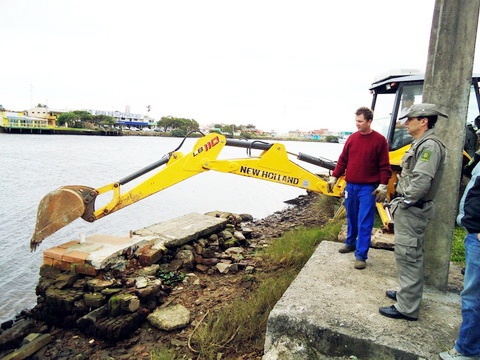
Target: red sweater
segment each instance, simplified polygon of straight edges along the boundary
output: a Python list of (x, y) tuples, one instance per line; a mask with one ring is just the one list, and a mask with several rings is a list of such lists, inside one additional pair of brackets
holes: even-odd
[(388, 144), (384, 136), (374, 130), (369, 134), (364, 134), (357, 132), (349, 136), (345, 144), (332, 175), (337, 178), (345, 174), (345, 180), (350, 183), (365, 184), (372, 184), (376, 183), (383, 184), (387, 184), (391, 176), (391, 169), (389, 159)]

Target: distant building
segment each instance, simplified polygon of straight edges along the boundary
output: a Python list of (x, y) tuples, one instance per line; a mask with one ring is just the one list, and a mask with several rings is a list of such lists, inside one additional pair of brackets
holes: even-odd
[[(84, 110), (93, 115), (103, 115), (110, 116), (115, 118), (117, 124), (121, 126), (133, 126), (139, 128), (153, 126), (157, 125), (155, 119), (150, 117), (146, 115), (130, 113), (130, 112), (111, 111), (97, 110)], [(129, 110), (129, 107), (127, 106), (126, 110)]]
[(26, 112), (20, 111), (21, 112), (7, 111), (1, 111), (0, 126), (7, 128), (43, 128), (54, 127), (49, 125), (49, 120), (43, 118), (35, 117), (31, 117), (26, 114)]
[(60, 112), (49, 108), (45, 106), (46, 107), (37, 107), (22, 111), (12, 111), (4, 109), (3, 107), (0, 109), (1, 113), (0, 126), (11, 128), (51, 128), (55, 127), (57, 117)]
[[(0, 126), (8, 127), (43, 128), (51, 128), (56, 127), (56, 119), (60, 114), (72, 111), (73, 110), (63, 110), (53, 109), (46, 106), (37, 106), (24, 111), (11, 111), (5, 110), (2, 106), (0, 109), (2, 116), (0, 120)], [(115, 118), (116, 122), (119, 126), (133, 126), (138, 128), (155, 126), (156, 122), (155, 119), (148, 116), (126, 112), (97, 110), (81, 110), (86, 111), (93, 115), (107, 115)]]
[[(126, 105), (126, 112), (83, 109), (81, 110), (88, 112), (93, 115), (106, 115), (115, 118), (117, 124), (121, 126), (132, 126), (140, 128), (142, 127), (155, 126), (157, 122), (153, 118), (140, 114), (129, 113), (130, 107)], [(36, 107), (26, 110), (27, 116), (46, 119), (48, 120), (48, 126), (55, 126), (55, 121), (59, 114), (72, 111), (73, 110), (57, 110), (46, 107)]]
[(35, 107), (25, 111), (26, 115), (29, 117), (38, 118), (47, 120), (47, 127), (55, 127), (57, 117), (62, 113), (67, 112), (67, 110), (58, 110), (49, 108), (46, 106), (40, 106)]

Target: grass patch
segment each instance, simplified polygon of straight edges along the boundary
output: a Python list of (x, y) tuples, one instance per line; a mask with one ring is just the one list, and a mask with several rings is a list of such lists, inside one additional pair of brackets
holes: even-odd
[(195, 331), (191, 339), (192, 346), (199, 354), (198, 359), (215, 359), (218, 353), (241, 353), (246, 348), (263, 350), (268, 315), (322, 240), (335, 240), (343, 224), (339, 221), (332, 221), (322, 228), (300, 229), (291, 231), (275, 241), (257, 255), (267, 263), (269, 271), (256, 275), (258, 286), (252, 293), (249, 299), (239, 299), (205, 318)]
[(459, 263), (461, 266), (465, 266), (465, 260), (464, 239), (466, 234), (466, 230), (460, 227), (456, 226), (454, 230), (453, 236), (451, 256), (450, 260), (455, 263)]
[(271, 277), (263, 275), (260, 284), (249, 299), (239, 299), (230, 304), (213, 314), (209, 314), (193, 334), (191, 343), (193, 348), (199, 353), (198, 359), (215, 359), (218, 353), (240, 353), (247, 348), (263, 349), (264, 343), (264, 336), (269, 313), (275, 304), (285, 291), (296, 276), (296, 271), (288, 270)]
[(285, 234), (284, 237), (277, 239), (269, 246), (263, 250), (260, 256), (269, 263), (273, 265), (300, 270), (308, 260), (318, 245), (323, 240), (335, 240), (340, 232), (342, 224), (340, 221), (333, 221), (320, 228), (313, 228), (307, 229), (303, 228), (294, 230)]
[(175, 360), (176, 358), (174, 349), (164, 348), (159, 349), (157, 348), (152, 351), (150, 355), (152, 360)]

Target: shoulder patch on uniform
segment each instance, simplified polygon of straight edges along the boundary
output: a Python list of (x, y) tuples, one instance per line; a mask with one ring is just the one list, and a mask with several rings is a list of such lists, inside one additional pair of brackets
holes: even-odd
[(420, 156), (420, 160), (423, 161), (428, 162), (430, 160), (432, 153), (432, 151), (430, 150), (424, 150)]

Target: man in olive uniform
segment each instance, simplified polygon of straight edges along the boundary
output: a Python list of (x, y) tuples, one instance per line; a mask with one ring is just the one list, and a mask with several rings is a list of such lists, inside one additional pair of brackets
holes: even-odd
[(440, 181), (443, 173), (446, 154), (446, 147), (434, 133), (434, 127), (439, 115), (447, 118), (448, 116), (440, 111), (436, 105), (424, 103), (413, 105), (410, 109), (401, 119), (406, 118), (405, 124), (407, 131), (414, 139), (411, 148), (407, 151), (402, 159), (402, 170), (396, 189), (398, 195), (390, 204), (392, 213), (394, 217), (395, 243), (395, 256), (397, 268), (399, 286), (398, 291), (386, 290), (386, 297), (396, 301), (395, 305), (378, 308), (381, 315), (396, 319), (403, 319), (414, 321), (418, 319), (424, 283), (424, 257), (423, 253), (425, 228), (433, 216), (434, 210), (434, 198), (438, 190)]

